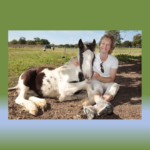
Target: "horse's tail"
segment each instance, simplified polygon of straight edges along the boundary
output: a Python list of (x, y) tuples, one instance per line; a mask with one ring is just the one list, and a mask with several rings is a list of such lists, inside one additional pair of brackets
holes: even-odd
[(14, 90), (19, 88), (19, 87), (18, 83), (15, 87), (8, 88), (8, 91)]

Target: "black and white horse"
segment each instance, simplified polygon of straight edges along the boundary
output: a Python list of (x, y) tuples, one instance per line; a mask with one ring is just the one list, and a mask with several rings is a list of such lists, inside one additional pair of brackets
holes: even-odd
[(9, 90), (18, 89), (19, 94), (15, 101), (18, 104), (23, 106), (28, 110), (30, 114), (37, 115), (39, 106), (43, 111), (47, 108), (47, 104), (45, 99), (43, 98), (46, 97), (59, 97), (60, 102), (68, 100), (80, 99), (85, 98), (85, 95), (83, 94), (74, 95), (74, 93), (80, 90), (86, 90), (88, 95), (88, 100), (93, 99), (93, 92), (91, 88), (91, 85), (87, 83), (91, 80), (93, 73), (92, 67), (95, 56), (94, 53), (96, 42), (94, 39), (92, 43), (87, 44), (83, 44), (82, 40), (80, 39), (78, 43), (79, 48), (78, 55), (78, 59), (80, 63), (80, 66), (75, 66), (72, 62), (72, 60), (66, 63), (62, 66), (56, 69), (48, 67), (33, 67), (28, 69), (23, 73), (21, 74), (19, 78), (18, 85), (12, 88), (9, 88)]

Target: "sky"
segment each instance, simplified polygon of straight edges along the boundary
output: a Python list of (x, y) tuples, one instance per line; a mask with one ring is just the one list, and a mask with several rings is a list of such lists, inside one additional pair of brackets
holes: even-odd
[[(9, 30), (8, 33), (8, 40), (9, 42), (13, 40), (14, 39), (19, 40), (20, 37), (25, 37), (27, 41), (28, 40), (34, 40), (35, 37), (39, 37), (41, 39), (47, 39), (50, 43), (51, 44), (57, 44), (55, 45), (62, 44), (77, 44), (80, 38), (84, 42), (92, 42), (94, 38), (95, 39), (97, 44), (99, 42), (101, 37), (104, 35), (105, 31), (103, 30)], [(138, 33), (142, 34), (142, 31), (140, 30), (128, 30), (125, 32), (121, 31), (120, 33), (122, 38), (124, 39), (120, 42), (122, 42), (127, 40), (132, 41), (134, 35), (138, 34)]]

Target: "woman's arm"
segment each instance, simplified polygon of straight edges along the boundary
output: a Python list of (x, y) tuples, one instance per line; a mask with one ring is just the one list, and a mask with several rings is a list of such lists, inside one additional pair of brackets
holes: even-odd
[(107, 83), (114, 82), (116, 76), (117, 70), (118, 69), (115, 69), (111, 68), (110, 73), (110, 77), (102, 77), (96, 72), (94, 72), (93, 78), (94, 78), (102, 82)]

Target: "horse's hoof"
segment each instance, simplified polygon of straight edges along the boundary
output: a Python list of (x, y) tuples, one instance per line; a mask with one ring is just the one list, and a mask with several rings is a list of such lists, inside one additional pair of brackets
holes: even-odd
[(84, 102), (83, 101), (82, 106), (86, 106), (86, 102)]
[(56, 100), (55, 103), (60, 103), (60, 101), (58, 100)]
[(38, 112), (37, 110), (30, 110), (29, 113), (35, 116), (37, 116)]
[(82, 106), (87, 106), (88, 98), (87, 100), (86, 98), (81, 101), (82, 102)]

